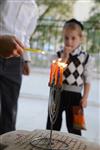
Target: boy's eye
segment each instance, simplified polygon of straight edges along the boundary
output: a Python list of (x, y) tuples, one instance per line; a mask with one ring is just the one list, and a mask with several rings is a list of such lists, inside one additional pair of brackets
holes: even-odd
[(75, 40), (75, 37), (72, 37), (72, 40)]
[(64, 38), (67, 40), (70, 38), (66, 37)]
[(65, 40), (70, 40), (68, 39), (73, 40), (75, 40), (75, 37), (70, 37), (72, 38), (66, 37), (65, 36)]

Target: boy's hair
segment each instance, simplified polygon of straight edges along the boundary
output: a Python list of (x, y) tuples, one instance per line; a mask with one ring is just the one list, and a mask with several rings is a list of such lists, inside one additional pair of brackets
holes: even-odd
[(78, 25), (81, 29), (83, 32), (84, 28), (84, 27), (81, 22), (73, 18), (67, 21), (65, 21), (63, 28), (70, 27), (74, 27), (72, 26)]

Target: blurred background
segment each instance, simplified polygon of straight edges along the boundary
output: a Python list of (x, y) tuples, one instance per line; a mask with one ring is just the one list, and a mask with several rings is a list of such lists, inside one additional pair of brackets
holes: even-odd
[[(30, 38), (30, 42), (31, 48), (36, 49), (42, 50), (46, 53), (31, 53), (31, 65), (30, 63), (31, 70), (31, 74), (28, 76), (23, 76), (23, 81), (20, 94), (19, 103), (18, 114), (17, 125), (17, 129), (33, 130), (37, 128), (45, 129), (46, 125), (47, 113), (48, 104), (49, 90), (48, 84), (49, 76), (49, 70), (51, 61), (58, 50), (63, 47), (62, 30), (63, 25), (64, 21), (71, 18), (75, 18), (82, 22), (85, 28), (85, 36), (83, 46), (93, 57), (94, 65), (93, 73), (92, 78), (93, 76), (91, 91), (89, 97), (89, 102), (88, 106), (85, 110), (86, 119), (87, 127), (87, 131), (83, 131), (83, 135), (89, 139), (99, 142), (100, 140), (100, 93), (99, 95), (100, 89), (100, 0), (55, 0), (57, 1), (51, 0), (36, 0), (39, 8), (39, 18), (37, 26), (35, 31)], [(67, 130), (65, 126), (65, 120), (64, 118), (62, 127), (62, 131), (66, 132)]]
[(87, 51), (93, 55), (94, 55), (95, 59), (96, 67), (98, 68), (98, 72), (100, 70), (99, 65), (100, 62), (99, 61), (98, 55), (100, 51), (100, 39), (99, 41), (100, 35), (100, 0), (65, 0), (59, 1), (61, 0), (56, 0), (55, 2), (52, 0), (36, 0), (37, 3), (39, 7), (39, 13), (40, 15), (37, 27), (35, 31), (31, 37), (30, 42), (32, 48), (40, 49), (45, 51), (46, 53), (47, 51), (46, 55), (40, 54), (32, 54), (32, 63), (34, 66), (45, 67), (49, 67), (50, 63), (49, 61), (53, 54), (63, 46), (62, 32), (62, 28), (65, 20), (67, 20), (74, 17), (75, 18), (82, 22), (85, 28), (85, 32), (84, 47)]

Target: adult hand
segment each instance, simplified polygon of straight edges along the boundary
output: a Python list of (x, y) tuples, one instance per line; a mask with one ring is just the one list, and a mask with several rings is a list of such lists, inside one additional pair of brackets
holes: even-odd
[(30, 68), (28, 62), (26, 63), (27, 62), (23, 63), (23, 75), (24, 75), (28, 76), (30, 73)]
[(23, 44), (14, 36), (8, 35), (3, 35), (1, 36), (0, 37), (0, 55), (5, 57), (14, 56), (18, 56), (22, 55), (24, 48)]

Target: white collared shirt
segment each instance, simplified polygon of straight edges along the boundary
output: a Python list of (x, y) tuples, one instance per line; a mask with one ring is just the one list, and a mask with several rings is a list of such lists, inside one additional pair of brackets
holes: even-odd
[[(29, 41), (30, 37), (34, 31), (37, 23), (38, 15), (38, 8), (34, 0), (0, 0), (0, 35), (15, 35), (25, 46), (26, 47), (30, 47), (30, 45)], [(29, 52), (25, 52), (23, 57), (24, 57), (25, 60), (29, 60), (30, 62), (30, 57)]]

